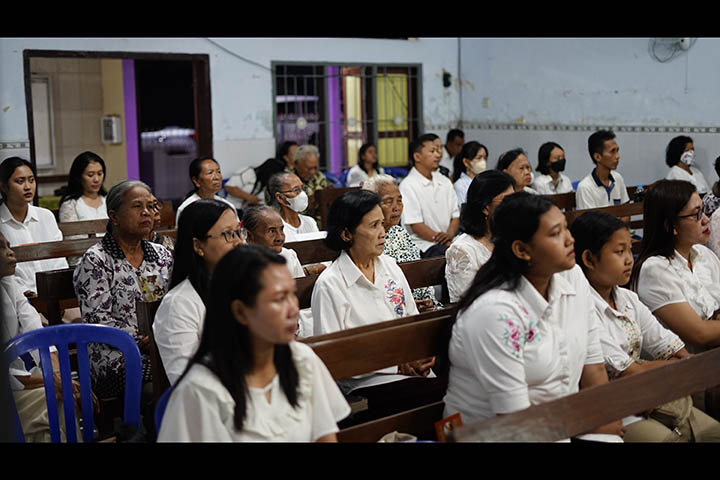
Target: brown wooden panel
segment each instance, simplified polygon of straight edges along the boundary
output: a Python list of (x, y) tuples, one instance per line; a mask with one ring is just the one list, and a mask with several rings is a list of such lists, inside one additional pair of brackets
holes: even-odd
[(425, 313), (432, 318), (394, 324), (395, 321), (378, 323), (376, 329), (359, 333), (351, 329), (344, 331), (345, 335), (330, 339), (314, 337), (306, 341), (323, 361), (334, 378), (341, 379), (416, 360), (433, 356), (442, 351), (442, 342), (451, 327), (454, 316), (443, 310)]
[(567, 192), (569, 193), (549, 195), (549, 197), (553, 199), (560, 209), (566, 211), (574, 210), (576, 206), (576, 199), (575, 192)]
[(63, 269), (40, 272), (36, 272), (36, 283), (39, 302), (44, 302), (45, 306), (45, 310), (43, 313), (46, 317), (50, 325), (62, 324), (62, 309), (77, 306), (78, 303), (74, 289), (73, 282), (73, 278), (74, 268)]
[(508, 415), (495, 417), (456, 429), (451, 435), (455, 441), (468, 442), (499, 441), (555, 441), (579, 435), (600, 426), (629, 415), (644, 411), (667, 402), (720, 384), (720, 349), (716, 348), (683, 360), (613, 381), (606, 384), (582, 390), (578, 393)]
[(321, 221), (321, 228), (326, 229), (329, 208), (333, 201), (348, 191), (361, 189), (359, 187), (343, 187), (339, 188), (330, 188), (314, 191), (315, 204), (319, 209)]
[(69, 222), (59, 222), (58, 226), (62, 233), (64, 238), (75, 235), (87, 235), (90, 237), (106, 233), (108, 219), (100, 219), (96, 220), (79, 221)]
[(166, 200), (162, 202), (162, 208), (160, 212), (161, 216), (160, 227), (166, 227), (169, 229), (175, 228), (176, 213), (173, 207), (171, 202)]
[(155, 230), (156, 233), (164, 235), (172, 238), (176, 240), (177, 240), (177, 230), (173, 228), (171, 229), (165, 229)]
[(319, 275), (311, 275), (304, 277), (296, 278), (296, 282), (297, 290), (296, 294), (298, 298), (299, 304), (300, 309), (311, 308), (311, 300), (312, 292), (315, 283)]
[(316, 239), (312, 240), (309, 240), (297, 242), (287, 242), (284, 246), (295, 251), (301, 264), (303, 265), (314, 264), (328, 261), (332, 261), (338, 257), (339, 252), (329, 249), (325, 244), (323, 239)]
[(400, 263), (398, 264), (402, 270), (411, 288), (416, 288), (440, 285), (445, 282), (445, 272), (446, 258), (443, 256)]
[(603, 211), (611, 214), (617, 217), (621, 217), (643, 215), (643, 202), (634, 202), (620, 205), (599, 208), (576, 210), (564, 213), (569, 224), (571, 224), (576, 218), (585, 213), (591, 211)]
[(153, 394), (153, 398), (156, 403), (162, 394), (171, 386), (164, 368), (157, 344), (156, 344), (152, 328), (157, 310), (160, 306), (161, 300), (151, 301), (152, 302), (140, 301), (136, 301), (136, 312), (138, 323), (138, 329), (141, 334), (149, 336), (150, 342), (150, 350), (149, 355), (152, 373)]
[(387, 433), (395, 431), (412, 434), (421, 439), (435, 439), (434, 432), (434, 423), (442, 418), (444, 403), (441, 401), (425, 405), (417, 408), (341, 430), (337, 435), (339, 442), (377, 442)]
[(89, 238), (66, 240), (51, 242), (46, 242), (12, 247), (18, 262), (77, 256), (82, 256), (86, 250), (101, 240), (101, 236)]

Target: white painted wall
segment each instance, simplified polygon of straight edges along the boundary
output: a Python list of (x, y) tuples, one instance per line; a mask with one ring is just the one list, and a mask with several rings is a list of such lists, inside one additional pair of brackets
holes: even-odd
[(447, 129), (459, 121), (459, 100), (457, 89), (442, 87), (442, 69), (457, 75), (457, 38), (433, 38), (412, 40), (293, 38), (219, 38), (215, 39), (189, 38), (1, 38), (0, 43), (0, 142), (27, 141), (28, 137), (24, 89), (22, 56), (25, 49), (152, 52), (196, 54), (208, 54), (210, 58), (210, 72), (214, 151), (226, 175), (244, 166), (257, 164), (275, 154), (272, 119), (273, 105), (270, 65), (272, 61), (354, 63), (352, 62), (422, 64), (424, 121), (429, 128)]

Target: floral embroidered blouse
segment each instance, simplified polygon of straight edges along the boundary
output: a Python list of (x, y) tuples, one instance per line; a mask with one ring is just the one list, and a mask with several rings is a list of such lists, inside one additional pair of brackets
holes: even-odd
[(593, 300), (601, 324), (600, 337), (606, 368), (609, 378), (616, 378), (633, 363), (642, 363), (647, 360), (665, 360), (684, 347), (684, 343), (676, 334), (662, 326), (646, 306), (642, 304), (634, 292), (616, 286), (613, 291), (613, 296), (617, 309), (612, 308), (597, 292), (593, 290)]
[[(385, 242), (383, 253), (395, 259), (397, 263), (419, 260), (421, 259), (420, 250), (414, 243), (406, 229), (398, 224), (389, 228), (386, 233)], [(433, 287), (420, 287), (412, 290), (413, 299), (417, 300), (432, 299), (437, 309), (442, 306), (435, 298)]]
[[(101, 242), (88, 249), (75, 269), (73, 280), (75, 291), (79, 301), (83, 322), (111, 326), (125, 331), (135, 338), (139, 336), (135, 304), (136, 300), (153, 301), (159, 299), (165, 294), (169, 282), (173, 259), (170, 253), (162, 246), (142, 240), (141, 244), (144, 257), (139, 269), (134, 267), (126, 260), (124, 253), (111, 234), (106, 234)], [(90, 352), (91, 364), (91, 372), (95, 379), (123, 372), (122, 353), (101, 345), (91, 344)]]
[(579, 390), (579, 383), (584, 365), (604, 363), (599, 336), (599, 323), (591, 300), (591, 288), (577, 264), (573, 269), (553, 275), (548, 290), (548, 300), (544, 299), (528, 280), (521, 276), (517, 289), (509, 290), (507, 285), (490, 290), (479, 297), (465, 310), (460, 313), (453, 327), (449, 348), (450, 369), (444, 416), (460, 413), (464, 425), (500, 414), (510, 413), (575, 393)]

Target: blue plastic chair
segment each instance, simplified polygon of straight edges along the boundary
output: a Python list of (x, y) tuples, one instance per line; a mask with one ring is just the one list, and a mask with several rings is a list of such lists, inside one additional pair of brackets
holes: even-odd
[(384, 167), (384, 169), (385, 173), (392, 176), (397, 179), (401, 179), (407, 176), (409, 172), (407, 169), (400, 167)]
[(160, 433), (160, 429), (162, 421), (168, 401), (173, 389), (170, 387), (163, 393), (156, 403), (154, 417), (156, 432)]
[(328, 181), (332, 183), (333, 185), (337, 187), (340, 183), (340, 179), (335, 175), (329, 172), (322, 172)]
[[(60, 442), (59, 418), (49, 346), (55, 346), (58, 354), (63, 394), (63, 406), (65, 417), (66, 437), (68, 442), (77, 442), (77, 434), (75, 424), (75, 413), (69, 352), (69, 344), (76, 344), (78, 365), (78, 379), (81, 386), (81, 396), (83, 431), (83, 442), (89, 442), (93, 439), (94, 423), (87, 343), (101, 343), (117, 348), (124, 355), (125, 365), (124, 422), (140, 428), (140, 409), (142, 374), (141, 357), (135, 340), (127, 333), (114, 327), (90, 324), (69, 324), (50, 326), (24, 333), (10, 340), (5, 347), (6, 361), (10, 363), (23, 354), (35, 350), (39, 350), (47, 404), (51, 438), (51, 442)], [(19, 441), (24, 441), (24, 436), (15, 405), (11, 402), (13, 413), (13, 423), (17, 420), (16, 429)]]
[(572, 187), (573, 191), (577, 191), (577, 187), (580, 182), (579, 180), (577, 181), (575, 181), (571, 182)]
[(339, 180), (340, 184), (338, 186), (342, 188), (347, 186), (346, 184), (348, 175), (350, 170), (351, 169), (347, 169), (342, 172), (342, 173)]

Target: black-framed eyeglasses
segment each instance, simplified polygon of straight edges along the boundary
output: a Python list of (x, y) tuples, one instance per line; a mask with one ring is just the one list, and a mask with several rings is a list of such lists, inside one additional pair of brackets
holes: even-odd
[(215, 234), (206, 235), (206, 239), (211, 238), (222, 236), (224, 237), (226, 242), (229, 243), (233, 242), (237, 238), (242, 239), (242, 232), (243, 228), (241, 227), (236, 230), (225, 231)]
[(286, 191), (280, 191), (280, 193), (287, 194), (287, 193), (291, 193), (297, 195), (299, 195), (303, 190), (306, 194), (308, 192), (308, 188), (305, 184), (300, 187), (296, 187), (290, 190)]
[(695, 217), (695, 221), (699, 221), (702, 219), (703, 213), (704, 213), (702, 208), (700, 209), (699, 209), (697, 213), (690, 214), (686, 215), (679, 215), (678, 218), (688, 218)]

